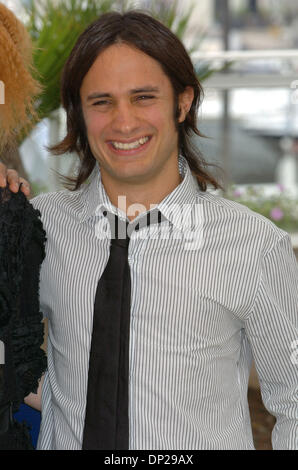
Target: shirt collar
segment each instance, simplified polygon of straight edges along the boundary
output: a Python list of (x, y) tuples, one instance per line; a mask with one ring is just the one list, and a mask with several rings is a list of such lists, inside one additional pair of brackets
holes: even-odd
[[(179, 156), (178, 165), (179, 163), (179, 172), (182, 178), (181, 183), (158, 204), (155, 209), (149, 211), (158, 210), (162, 213), (163, 217), (172, 223), (177, 229), (189, 229), (190, 225), (190, 218), (186, 216), (192, 209), (197, 200), (197, 196), (200, 191), (196, 178), (192, 174), (188, 163), (184, 156)], [(84, 187), (82, 192), (83, 206), (80, 216), (80, 223), (81, 223), (92, 217), (102, 215), (103, 210), (110, 212), (127, 221), (126, 213), (112, 204), (105, 190), (101, 180), (100, 166), (97, 161), (89, 179), (89, 183)], [(133, 220), (134, 224), (144, 217), (144, 213), (138, 216)]]

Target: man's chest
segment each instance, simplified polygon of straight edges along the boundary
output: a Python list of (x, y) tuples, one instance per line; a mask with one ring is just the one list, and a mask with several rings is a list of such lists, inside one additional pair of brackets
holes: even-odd
[[(184, 250), (178, 240), (153, 240), (151, 244), (146, 240), (131, 240), (128, 259), (131, 278), (131, 335), (138, 331), (138, 341), (165, 349), (201, 348), (218, 344), (233, 337), (242, 325), (239, 319), (249, 300), (247, 285), (243, 283), (243, 272), (246, 268), (239, 257), (230, 257), (227, 261), (215, 250), (211, 251), (202, 246), (200, 250)], [(103, 272), (109, 257), (109, 239), (101, 240), (86, 233), (82, 233), (70, 242), (69, 233), (61, 238), (48, 240), (46, 259), (42, 266), (41, 279), (41, 301), (49, 315), (53, 333), (62, 338), (70, 328), (79, 342), (84, 338), (86, 347), (92, 328), (94, 301), (98, 282)]]

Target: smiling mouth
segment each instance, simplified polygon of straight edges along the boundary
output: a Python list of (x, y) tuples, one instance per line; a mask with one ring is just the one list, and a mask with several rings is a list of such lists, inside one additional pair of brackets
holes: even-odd
[(111, 146), (116, 150), (122, 150), (126, 151), (139, 149), (140, 148), (146, 144), (150, 139), (152, 137), (147, 136), (145, 137), (143, 137), (135, 141), (129, 143), (113, 141), (110, 142)]

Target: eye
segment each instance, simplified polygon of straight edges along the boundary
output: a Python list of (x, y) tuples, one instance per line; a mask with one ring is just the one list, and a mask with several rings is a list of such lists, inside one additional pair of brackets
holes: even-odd
[(105, 100), (98, 100), (100, 101), (95, 101), (97, 102), (92, 103), (92, 106), (101, 106), (109, 104), (109, 101)]
[(152, 99), (155, 98), (153, 95), (141, 95), (137, 97), (137, 99), (142, 100)]
[(135, 102), (137, 103), (146, 105), (146, 104), (150, 105), (152, 101), (156, 98), (154, 95), (139, 95), (135, 97)]

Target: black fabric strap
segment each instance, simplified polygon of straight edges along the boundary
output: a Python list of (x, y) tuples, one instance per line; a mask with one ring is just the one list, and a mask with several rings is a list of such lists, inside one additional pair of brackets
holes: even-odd
[[(112, 234), (109, 259), (98, 285), (95, 300), (92, 338), (89, 365), (86, 411), (82, 450), (127, 450), (129, 446), (129, 355), (131, 280), (128, 259), (128, 248), (130, 239), (127, 232), (128, 222), (121, 220), (108, 213)], [(154, 220), (147, 216), (147, 224), (144, 225), (161, 222), (161, 213), (158, 211)], [(139, 224), (136, 224), (135, 230), (139, 230)]]
[[(128, 449), (129, 430), (128, 425), (128, 388), (130, 305), (131, 282), (128, 261), (128, 252), (129, 238), (126, 234), (126, 239), (119, 239), (117, 229), (119, 221), (116, 216), (115, 237), (111, 239), (110, 256), (103, 274), (98, 284), (95, 300), (92, 339), (89, 366), (87, 400), (85, 423), (82, 448), (86, 450), (123, 450)], [(119, 230), (123, 235), (123, 230)]]

